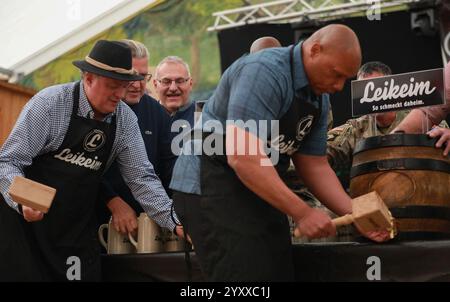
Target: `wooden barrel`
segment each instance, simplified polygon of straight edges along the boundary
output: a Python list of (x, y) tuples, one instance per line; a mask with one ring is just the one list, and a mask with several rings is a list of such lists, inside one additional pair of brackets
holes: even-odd
[(431, 239), (450, 238), (450, 158), (442, 155), (443, 150), (435, 148), (436, 139), (430, 139), (427, 135), (419, 134), (394, 134), (390, 135), (370, 137), (359, 142), (355, 147), (351, 172), (350, 191), (352, 198), (365, 194), (374, 190), (378, 192), (396, 219), (399, 239)]

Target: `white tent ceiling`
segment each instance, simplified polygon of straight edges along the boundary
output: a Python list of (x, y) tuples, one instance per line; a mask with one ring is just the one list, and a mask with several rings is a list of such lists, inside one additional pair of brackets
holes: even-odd
[(91, 38), (155, 2), (156, 0), (26, 0), (0, 0), (0, 36), (2, 40), (0, 51), (0, 68), (10, 69), (15, 73), (22, 73), (27, 74), (42, 66)]

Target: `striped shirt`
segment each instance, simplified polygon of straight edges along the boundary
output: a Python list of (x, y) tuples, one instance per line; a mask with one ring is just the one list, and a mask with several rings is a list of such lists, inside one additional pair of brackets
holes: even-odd
[[(24, 107), (10, 135), (0, 150), (0, 192), (11, 207), (18, 211), (18, 206), (7, 193), (14, 176), (24, 176), (24, 168), (32, 164), (33, 158), (57, 150), (63, 142), (65, 136), (69, 126), (73, 103), (73, 91), (75, 83), (67, 83), (46, 88), (35, 95)], [(156, 221), (159, 225), (173, 230), (175, 225), (171, 217), (171, 202), (154, 171), (152, 164), (148, 160), (144, 144), (135, 113), (123, 102), (119, 102), (115, 112), (105, 117), (104, 122), (110, 122), (112, 116), (116, 115), (116, 135), (110, 156), (107, 163), (107, 168), (116, 159), (124, 179), (136, 199), (149, 216)], [(80, 89), (80, 99), (77, 115), (88, 118), (94, 118), (94, 113), (85, 93), (81, 82)]]

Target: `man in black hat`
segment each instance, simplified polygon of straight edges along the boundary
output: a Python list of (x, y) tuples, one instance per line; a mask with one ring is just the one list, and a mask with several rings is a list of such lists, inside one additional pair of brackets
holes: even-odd
[[(134, 81), (127, 90), (127, 92), (123, 100), (133, 111), (137, 116), (141, 134), (143, 138), (147, 153), (148, 158), (154, 167), (155, 172), (158, 176), (169, 195), (168, 187), (171, 177), (173, 165), (177, 159), (171, 150), (171, 134), (170, 130), (171, 122), (170, 118), (163, 107), (156, 100), (146, 93), (146, 86), (152, 76), (149, 72), (149, 51), (143, 43), (131, 40), (119, 40), (131, 49), (132, 57), (132, 66), (138, 73), (144, 77), (142, 81)], [(118, 164), (115, 161), (108, 169), (104, 176), (103, 189), (100, 190), (98, 209), (99, 215), (99, 224), (107, 223), (111, 216), (113, 226), (116, 231), (126, 235), (135, 232), (138, 226), (137, 216), (143, 211), (142, 207), (136, 200), (127, 186), (119, 170)]]
[[(36, 94), (25, 106), (13, 130), (0, 151), (0, 239), (2, 243), (0, 249), (0, 281), (72, 280), (91, 281), (100, 279), (100, 259), (96, 231), (95, 204), (99, 182), (105, 169), (116, 159), (128, 186), (145, 211), (160, 225), (174, 230), (181, 235), (180, 227), (176, 227), (170, 212), (172, 202), (168, 197), (147, 158), (136, 117), (129, 107), (121, 101), (130, 82), (143, 79), (132, 68), (131, 51), (124, 43), (102, 40), (97, 42), (88, 56), (82, 61), (75, 61), (74, 65), (81, 69), (83, 74), (81, 82), (70, 83), (49, 87)], [(58, 189), (52, 206), (47, 214), (25, 206), (21, 207), (11, 199), (8, 190), (14, 177), (20, 175)]]

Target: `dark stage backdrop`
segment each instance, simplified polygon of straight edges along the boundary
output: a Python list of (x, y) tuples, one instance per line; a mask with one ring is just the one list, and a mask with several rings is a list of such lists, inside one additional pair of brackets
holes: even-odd
[[(438, 31), (432, 36), (419, 35), (411, 27), (411, 11), (406, 11), (382, 14), (380, 21), (370, 21), (365, 17), (359, 17), (336, 20), (332, 23), (339, 23), (347, 25), (354, 30), (360, 39), (363, 55), (363, 63), (376, 60), (381, 61), (389, 65), (394, 73), (399, 73), (443, 67), (440, 35)], [(276, 25), (270, 24), (259, 24), (221, 31), (218, 35), (221, 52), (222, 72), (235, 60), (247, 52), (252, 42), (259, 37), (269, 35), (276, 37), (286, 46), (316, 29), (329, 23), (323, 23), (315, 26), (299, 24), (295, 25), (287, 24)], [(343, 91), (331, 96), (334, 119), (334, 126), (341, 124), (351, 117), (350, 97), (350, 81), (347, 81)]]
[(236, 59), (249, 52), (250, 47), (255, 39), (265, 36), (272, 36), (277, 38), (284, 47), (293, 44), (295, 41), (295, 34), (290, 24), (256, 24), (220, 31), (218, 35), (220, 50), (222, 72), (226, 70)]

